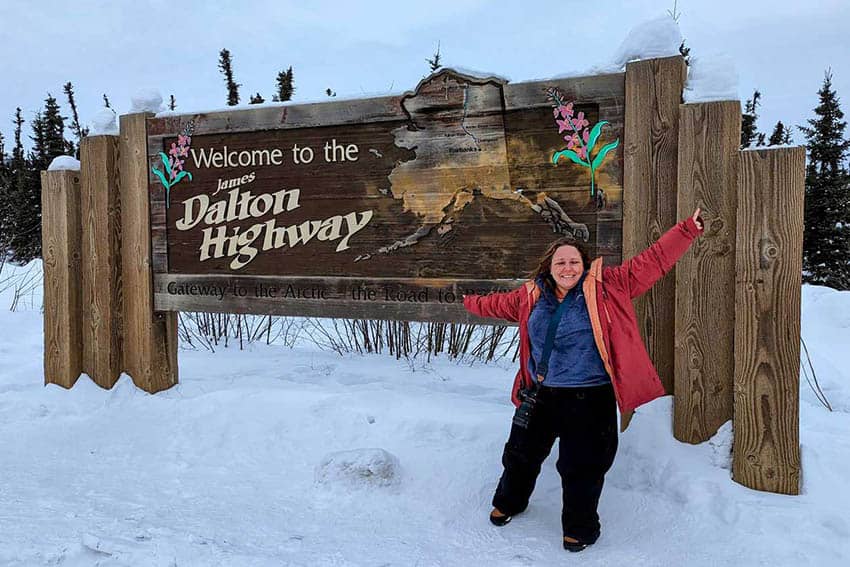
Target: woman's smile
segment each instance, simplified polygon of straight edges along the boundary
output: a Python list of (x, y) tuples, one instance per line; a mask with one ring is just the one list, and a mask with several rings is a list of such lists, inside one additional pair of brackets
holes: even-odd
[(558, 248), (553, 255), (550, 270), (559, 292), (566, 293), (576, 285), (584, 271), (584, 267), (580, 252), (574, 247), (569, 245), (565, 245)]

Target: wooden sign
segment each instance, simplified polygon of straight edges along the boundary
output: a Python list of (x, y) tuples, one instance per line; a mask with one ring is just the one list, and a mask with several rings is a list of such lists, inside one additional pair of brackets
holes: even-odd
[(535, 265), (535, 260), (552, 240), (567, 233), (587, 242), (608, 261), (621, 260), (622, 146), (624, 115), (624, 74), (509, 84), (495, 77), (475, 77), (445, 69), (423, 80), (412, 93), (379, 98), (153, 118), (147, 121), (153, 246), (155, 309), (165, 311), (204, 311), (449, 321), (469, 320), (460, 303), (461, 294), (515, 288)]

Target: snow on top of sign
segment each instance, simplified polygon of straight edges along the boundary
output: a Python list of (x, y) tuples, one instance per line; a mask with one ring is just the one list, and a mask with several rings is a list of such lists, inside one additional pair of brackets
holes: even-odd
[(727, 55), (717, 54), (719, 55), (695, 57), (691, 58), (688, 75), (683, 96), (686, 103), (705, 102), (723, 100), (739, 100), (738, 89), (739, 79), (733, 59)]
[(116, 113), (110, 108), (102, 108), (91, 118), (90, 122), (91, 126), (89, 131), (90, 135), (119, 135), (119, 130), (116, 119), (117, 117)]
[(365, 98), (375, 98), (402, 95), (403, 91), (397, 92), (369, 93), (362, 93), (357, 95), (334, 97), (325, 97), (313, 99), (304, 99), (295, 101), (277, 102), (267, 102), (255, 104), (243, 104), (237, 105), (203, 109), (177, 110), (164, 110), (156, 113), (156, 118), (192, 114), (209, 114), (249, 110), (253, 110), (263, 108), (274, 108), (285, 107), (295, 105), (303, 105), (336, 102), (352, 101), (361, 100)]
[(151, 88), (144, 88), (138, 90), (131, 98), (131, 112), (158, 112), (163, 108), (162, 104), (163, 100), (159, 90)]
[(434, 72), (435, 74), (443, 71), (448, 70), (470, 77), (482, 80), (494, 79), (498, 81), (507, 83), (511, 80), (506, 76), (495, 73), (472, 69), (455, 65), (448, 66), (444, 66)]
[[(308, 99), (301, 99), (296, 101), (274, 102), (269, 101), (256, 104), (244, 104), (214, 108), (185, 110), (163, 110), (157, 112), (156, 118), (189, 114), (207, 114), (251, 110), (262, 108), (276, 108), (297, 105), (304, 105), (337, 102), (355, 101), (370, 98), (397, 97), (413, 91), (416, 87), (402, 90), (389, 90), (382, 92), (363, 92), (356, 94)], [(511, 80), (503, 75), (464, 68), (457, 66), (441, 67), (435, 74), (447, 69), (472, 78), (484, 80), (492, 79), (502, 82), (507, 82)]]
[(63, 170), (80, 171), (80, 161), (79, 161), (71, 156), (58, 156), (52, 160), (48, 168), (48, 171), (56, 171)]
[(638, 24), (629, 32), (617, 51), (613, 59), (613, 64), (621, 69), (630, 61), (636, 60), (679, 55), (679, 48), (683, 40), (678, 24), (669, 14)]
[(622, 73), (622, 67), (615, 64), (610, 63), (606, 64), (596, 64), (586, 68), (566, 71), (557, 75), (531, 79), (528, 81), (541, 81), (554, 80), (569, 79), (585, 77), (590, 77), (609, 74)]

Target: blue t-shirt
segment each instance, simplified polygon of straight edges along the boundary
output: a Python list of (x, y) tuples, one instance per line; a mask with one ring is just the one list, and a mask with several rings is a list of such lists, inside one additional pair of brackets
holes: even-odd
[[(580, 387), (607, 384), (610, 380), (596, 346), (582, 287), (587, 271), (567, 294), (563, 301), (568, 302), (555, 333), (554, 343), (548, 365), (548, 372), (543, 383), (551, 387)], [(532, 355), (529, 361), (529, 369), (536, 378), (537, 361), (541, 360), (550, 321), (560, 303), (540, 276), (536, 282), (541, 291), (541, 296), (535, 304), (528, 323)]]

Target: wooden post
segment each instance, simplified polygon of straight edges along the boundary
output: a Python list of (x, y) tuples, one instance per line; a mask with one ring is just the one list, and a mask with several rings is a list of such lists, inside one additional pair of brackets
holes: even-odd
[(149, 172), (145, 113), (120, 116), (120, 167), (123, 239), (122, 243), (125, 335), (124, 348), (125, 368), (137, 386), (152, 393), (166, 389), (177, 383), (177, 312), (155, 314), (153, 310), (152, 256), (151, 243), (151, 222), (148, 191)]
[[(677, 221), (677, 168), (679, 136), (679, 110), (686, 73), (686, 66), (681, 56), (641, 61), (628, 64), (626, 70), (625, 101), (623, 227), (623, 259), (632, 257), (650, 245)], [(674, 351), (673, 343), (675, 278), (668, 273), (647, 293), (635, 301), (635, 309), (642, 337), (667, 393), (673, 393)]]
[(53, 383), (69, 389), (73, 386), (82, 371), (81, 312), (80, 280), (81, 244), (79, 171), (47, 171), (41, 173), (42, 198), (42, 238), (44, 281), (44, 362), (45, 384)]
[(741, 124), (741, 113), (739, 100), (681, 105), (678, 171), (678, 217), (687, 218), (697, 206), (702, 209), (706, 228), (704, 234), (677, 265), (676, 290), (674, 436), (682, 442), (699, 443), (708, 440), (722, 424), (732, 418), (732, 385), (734, 369), (734, 328), (736, 315), (734, 298), (736, 205), (737, 179)]
[(787, 494), (800, 494), (799, 401), (800, 320), (805, 165), (805, 149), (793, 148), (741, 152), (740, 161), (737, 229), (735, 302), (737, 314), (734, 337), (735, 342), (733, 479), (749, 488)]
[(88, 136), (81, 141), (80, 153), (81, 161), (82, 273), (83, 329), (83, 369), (100, 387), (111, 388), (121, 374), (121, 348), (120, 233), (120, 205), (117, 173), (117, 136)]

